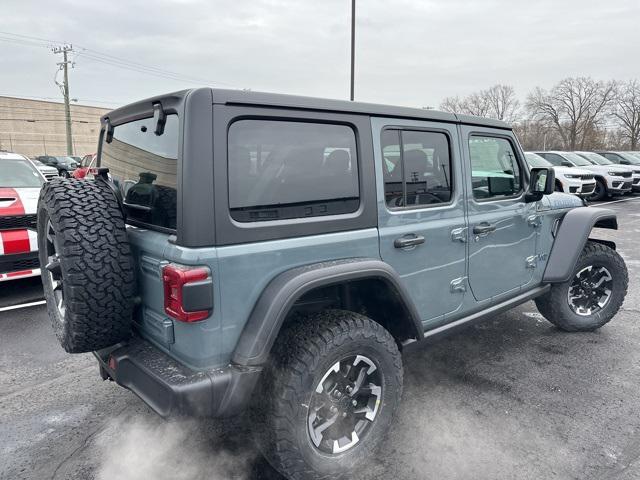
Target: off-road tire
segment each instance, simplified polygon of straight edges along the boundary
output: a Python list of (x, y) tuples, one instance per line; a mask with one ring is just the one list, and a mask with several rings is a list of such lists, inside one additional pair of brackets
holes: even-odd
[(589, 201), (600, 201), (605, 199), (608, 195), (606, 184), (600, 179), (596, 179), (596, 185), (594, 190), (592, 194), (588, 198)]
[[(396, 343), (387, 330), (367, 317), (356, 313), (338, 310), (329, 310), (300, 318), (282, 332), (277, 341), (269, 364), (262, 377), (251, 414), (255, 427), (255, 439), (260, 449), (271, 465), (286, 477), (294, 480), (303, 479), (341, 479), (350, 477), (349, 473), (372, 454), (390, 427), (401, 398), (403, 378), (402, 360)], [(309, 438), (307, 423), (311, 396), (323, 374), (342, 356), (362, 353), (372, 360), (382, 372), (383, 383), (382, 399), (377, 417), (362, 441), (345, 452), (334, 454), (326, 454), (315, 447)]]
[[(45, 297), (54, 331), (63, 348), (70, 353), (90, 352), (107, 347), (130, 337), (135, 290), (134, 266), (125, 228), (124, 219), (113, 191), (104, 182), (94, 180), (54, 179), (43, 186), (39, 199), (37, 219), (39, 253)], [(50, 221), (57, 241), (65, 309), (63, 315), (57, 307), (51, 281), (48, 277), (47, 230)]]
[[(627, 293), (628, 281), (628, 275), (625, 263), (621, 256), (613, 249), (605, 245), (592, 241), (588, 241), (578, 260), (576, 267), (569, 281), (562, 283), (554, 284), (549, 292), (539, 297), (535, 301), (539, 312), (550, 322), (562, 330), (569, 332), (590, 331), (596, 330), (610, 321), (620, 309)], [(611, 274), (613, 285), (611, 296), (605, 307), (589, 316), (582, 316), (575, 313), (568, 304), (568, 291), (576, 273), (590, 265), (606, 267)]]

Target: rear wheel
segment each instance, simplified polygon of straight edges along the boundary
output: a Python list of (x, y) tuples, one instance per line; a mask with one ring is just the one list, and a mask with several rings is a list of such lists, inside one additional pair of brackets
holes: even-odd
[(589, 198), (590, 201), (600, 201), (604, 199), (607, 195), (607, 190), (606, 186), (602, 180), (596, 178), (596, 183), (595, 188), (593, 192)]
[(402, 368), (401, 357), (394, 339), (383, 327), (364, 316), (351, 312), (334, 310), (320, 313), (304, 318), (292, 326), (279, 337), (270, 366), (263, 377), (260, 399), (261, 404), (254, 408), (253, 415), (260, 427), (256, 435), (257, 442), (264, 455), (274, 467), (288, 478), (348, 478), (351, 471), (371, 454), (389, 429), (401, 396), (402, 388)]
[(550, 292), (536, 299), (536, 305), (545, 318), (562, 330), (573, 332), (578, 331), (591, 331), (599, 328), (609, 322), (620, 308), (626, 295), (628, 284), (628, 274), (624, 261), (616, 251), (604, 245), (589, 240), (578, 261), (572, 278), (566, 282), (553, 285)]
[(129, 338), (135, 289), (133, 264), (123, 218), (116, 198), (109, 186), (100, 181), (80, 181), (65, 179), (55, 179), (43, 185), (38, 206), (38, 245), (44, 293), (54, 331), (63, 348), (70, 353), (92, 352)]

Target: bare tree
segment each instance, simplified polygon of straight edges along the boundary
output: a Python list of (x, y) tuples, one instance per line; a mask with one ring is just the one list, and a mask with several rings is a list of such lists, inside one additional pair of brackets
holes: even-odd
[(526, 106), (536, 119), (554, 126), (556, 130), (562, 139), (565, 149), (571, 150), (582, 149), (588, 142), (588, 135), (596, 128), (614, 99), (617, 85), (614, 81), (607, 82), (597, 81), (588, 77), (579, 77), (575, 78), (567, 78), (561, 81), (548, 92), (538, 87), (529, 95)]
[(475, 92), (463, 98), (457, 97), (446, 97), (440, 105), (440, 109), (448, 112), (472, 115), (493, 118), (509, 122), (515, 121), (519, 106), (519, 102), (516, 97), (514, 88), (510, 86), (502, 85), (497, 84), (488, 89)]
[(453, 97), (446, 97), (441, 103), (439, 108), (443, 111), (451, 113), (462, 113), (462, 100), (457, 96)]
[(632, 80), (620, 86), (615, 101), (615, 105), (613, 115), (618, 121), (620, 126), (620, 131), (622, 138), (628, 141), (631, 150), (636, 150), (640, 141), (640, 83), (636, 80)]
[(515, 94), (515, 90), (512, 86), (498, 84), (479, 93), (486, 98), (489, 108), (489, 116), (493, 118), (511, 123), (517, 119), (518, 112), (520, 104)]

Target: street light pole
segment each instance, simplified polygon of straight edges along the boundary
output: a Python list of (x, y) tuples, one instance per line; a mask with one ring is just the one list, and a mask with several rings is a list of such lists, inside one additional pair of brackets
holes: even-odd
[(355, 65), (355, 20), (356, 0), (352, 0), (351, 28), (351, 66), (350, 89), (350, 100), (353, 101), (354, 99), (354, 87)]

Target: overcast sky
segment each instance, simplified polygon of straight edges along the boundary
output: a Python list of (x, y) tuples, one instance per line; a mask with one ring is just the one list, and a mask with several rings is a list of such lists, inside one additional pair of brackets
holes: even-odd
[[(97, 101), (110, 101), (114, 106), (160, 93), (213, 83), (218, 86), (336, 98), (349, 98), (349, 54), (350, 0), (146, 0), (142, 1), (32, 0), (2, 0), (2, 31), (73, 43), (77, 51), (75, 68), (70, 75), (71, 94), (82, 103), (104, 105)], [(438, 106), (444, 97), (463, 94), (498, 83), (512, 84), (522, 99), (533, 86), (549, 87), (562, 77), (587, 75), (602, 79), (640, 78), (640, 0), (358, 0), (356, 36), (356, 100), (412, 106)], [(0, 94), (60, 98), (59, 89), (53, 84), (56, 56), (45, 48), (0, 41)], [(197, 81), (177, 80), (144, 74), (96, 61), (82, 47), (122, 59), (195, 77)]]

